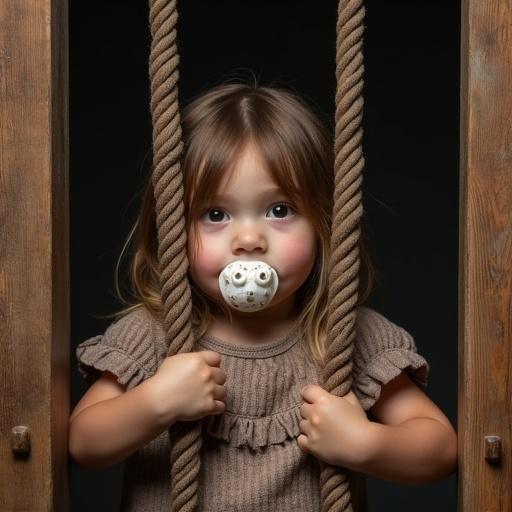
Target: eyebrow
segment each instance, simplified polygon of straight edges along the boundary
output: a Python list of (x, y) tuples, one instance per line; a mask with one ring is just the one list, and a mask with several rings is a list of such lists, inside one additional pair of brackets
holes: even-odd
[[(267, 188), (257, 194), (260, 198), (264, 199), (278, 195), (286, 196), (282, 189), (278, 187), (270, 187), (272, 188)], [(229, 194), (216, 194), (214, 197), (215, 200), (222, 200), (234, 202), (238, 200), (237, 196)]]

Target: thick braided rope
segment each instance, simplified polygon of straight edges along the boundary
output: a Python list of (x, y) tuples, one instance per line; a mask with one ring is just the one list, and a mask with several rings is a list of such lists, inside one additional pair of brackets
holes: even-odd
[[(349, 392), (352, 385), (352, 359), (354, 328), (356, 318), (355, 307), (358, 296), (358, 271), (360, 266), (358, 244), (360, 229), (359, 221), (362, 214), (362, 200), (360, 191), (364, 161), (362, 149), (363, 73), (363, 23), (365, 11), (362, 0), (340, 0), (338, 6), (336, 53), (336, 78), (337, 82), (335, 124), (334, 201), (333, 205), (331, 243), (332, 252), (329, 264), (328, 312), (327, 325), (328, 338), (325, 367), (322, 376), (325, 390), (337, 396), (342, 396)], [(341, 468), (321, 462), (320, 480), (322, 512), (353, 511), (347, 473)]]
[[(153, 159), (152, 182), (154, 188), (161, 292), (164, 311), (164, 325), (169, 356), (193, 350), (194, 342), (190, 319), (192, 310), (191, 293), (187, 277), (188, 263), (186, 252), (186, 239), (183, 196), (183, 183), (180, 162), (183, 147), (177, 89), (179, 56), (177, 51), (176, 28), (178, 18), (175, 0), (149, 0), (150, 11), (149, 16), (152, 39), (149, 66), (151, 86), (151, 109), (153, 129)], [(171, 468), (171, 508), (173, 512), (191, 512), (197, 510), (197, 491), (200, 462), (200, 451), (202, 443), (201, 421), (189, 422), (177, 422), (169, 430), (171, 452), (170, 456)]]

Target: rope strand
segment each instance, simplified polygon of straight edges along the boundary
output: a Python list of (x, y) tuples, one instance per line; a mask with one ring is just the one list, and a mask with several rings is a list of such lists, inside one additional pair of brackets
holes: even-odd
[[(328, 340), (326, 354), (326, 363), (322, 375), (325, 390), (337, 396), (343, 396), (349, 392), (352, 385), (352, 356), (356, 317), (355, 308), (358, 299), (359, 271), (360, 263), (358, 243), (360, 235), (360, 218), (362, 214), (362, 199), (361, 188), (364, 159), (362, 148), (362, 129), (361, 125), (363, 104), (362, 90), (363, 86), (363, 23), (365, 11), (362, 0), (340, 0), (338, 4), (338, 16), (336, 28), (336, 77), (337, 81), (335, 123), (334, 199), (332, 216), (331, 253), (329, 265), (328, 307), (327, 324)], [(348, 470), (321, 462), (320, 466), (321, 512), (353, 511), (348, 478)]]
[[(188, 266), (183, 199), (184, 191), (180, 162), (183, 146), (178, 99), (179, 57), (177, 50), (176, 27), (178, 18), (176, 0), (150, 0), (150, 11), (149, 16), (152, 39), (149, 67), (151, 86), (151, 110), (153, 129), (153, 160), (152, 181), (154, 189), (162, 301), (164, 310), (164, 325), (169, 356), (193, 350), (194, 342), (191, 324), (192, 303), (190, 287), (187, 276)], [(177, 422), (169, 429), (171, 474), (171, 507), (173, 512), (192, 512), (197, 510), (197, 492), (200, 463), (200, 451), (202, 444), (201, 421), (189, 422)]]

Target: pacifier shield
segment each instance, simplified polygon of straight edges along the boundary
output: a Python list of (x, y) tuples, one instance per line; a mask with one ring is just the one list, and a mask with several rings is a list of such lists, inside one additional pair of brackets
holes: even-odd
[(278, 279), (277, 272), (269, 265), (261, 261), (255, 261), (237, 260), (227, 265), (219, 275), (219, 287), (225, 302), (234, 309), (246, 312), (257, 311), (262, 309), (270, 303), (276, 293), (278, 286)]

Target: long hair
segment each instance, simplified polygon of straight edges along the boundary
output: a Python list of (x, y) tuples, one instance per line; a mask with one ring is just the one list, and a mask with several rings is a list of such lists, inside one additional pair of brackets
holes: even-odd
[[(278, 186), (293, 200), (300, 197), (308, 217), (315, 229), (318, 251), (313, 269), (298, 291), (296, 303), (300, 312), (299, 321), (311, 354), (319, 365), (323, 367), (326, 344), (328, 269), (334, 184), (333, 167), (333, 136), (311, 106), (294, 92), (282, 88), (243, 83), (223, 83), (194, 98), (181, 109), (181, 123), (184, 146), (181, 165), (183, 177), (186, 231), (197, 233), (197, 223), (200, 211), (199, 206), (214, 196), (224, 174), (232, 168), (248, 143), (254, 144)], [(162, 318), (163, 310), (160, 293), (154, 195), (150, 175), (144, 185), (140, 211), (125, 243), (116, 266), (115, 281), (117, 296), (126, 307), (106, 317), (120, 318), (135, 309), (144, 306), (158, 318)], [(206, 332), (212, 319), (211, 312), (218, 308), (230, 315), (229, 307), (214, 302), (199, 289), (188, 274), (192, 295), (192, 326), (196, 340)], [(374, 274), (363, 231), (359, 240), (360, 262), (358, 299), (357, 306), (365, 304), (371, 292)], [(133, 300), (126, 300), (119, 289), (118, 272), (121, 259), (130, 242), (134, 242), (129, 271)]]

